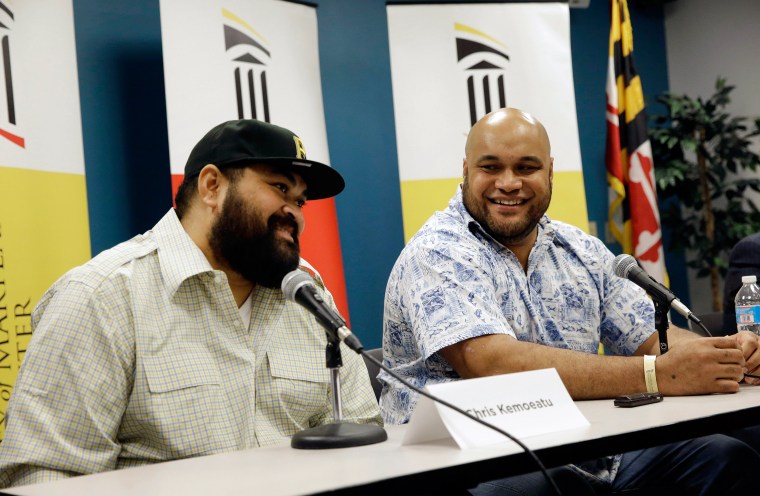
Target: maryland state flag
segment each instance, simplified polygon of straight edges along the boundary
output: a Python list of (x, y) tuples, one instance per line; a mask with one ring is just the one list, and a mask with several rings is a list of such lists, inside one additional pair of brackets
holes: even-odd
[(624, 251), (638, 259), (642, 266), (651, 276), (659, 281), (665, 281), (666, 276), (659, 214), (657, 202), (651, 146), (648, 138), (642, 84), (634, 66), (633, 51), (633, 34), (626, 0), (611, 0), (611, 20), (607, 88), (607, 110), (606, 114), (607, 126), (606, 164), (609, 187), (609, 229)]

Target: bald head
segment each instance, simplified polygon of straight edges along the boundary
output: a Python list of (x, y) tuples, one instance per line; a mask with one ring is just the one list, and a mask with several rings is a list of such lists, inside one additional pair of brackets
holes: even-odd
[(468, 135), (465, 147), (465, 155), (469, 160), (475, 148), (484, 144), (491, 144), (501, 141), (513, 141), (534, 140), (545, 148), (547, 158), (551, 153), (548, 135), (543, 125), (533, 116), (521, 110), (513, 108), (505, 108), (491, 112), (480, 119), (471, 129)]
[(538, 231), (537, 227), (551, 200), (553, 167), (548, 136), (542, 124), (532, 116), (517, 109), (507, 108), (487, 114), (472, 127), (467, 140), (463, 165), (462, 199), (467, 210), (483, 229), (515, 254), (525, 268)]

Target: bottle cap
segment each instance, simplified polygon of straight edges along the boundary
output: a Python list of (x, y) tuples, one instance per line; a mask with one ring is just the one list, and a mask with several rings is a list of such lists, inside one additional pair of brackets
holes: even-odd
[(750, 284), (758, 282), (757, 281), (757, 279), (755, 275), (749, 275), (747, 276), (742, 276), (742, 283), (750, 283)]

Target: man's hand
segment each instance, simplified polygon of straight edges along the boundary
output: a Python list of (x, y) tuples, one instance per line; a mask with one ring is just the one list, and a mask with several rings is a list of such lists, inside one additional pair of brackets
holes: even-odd
[[(716, 393), (729, 393), (738, 391), (744, 372), (746, 354), (738, 339), (734, 336), (692, 339), (680, 341), (677, 346), (673, 346), (668, 352), (658, 357), (656, 363), (658, 390), (665, 395), (686, 395)], [(757, 339), (752, 343), (747, 339), (747, 348), (755, 361), (755, 367), (760, 366), (760, 352), (757, 352), (758, 346)]]
[[(745, 361), (744, 373), (760, 376), (760, 338), (752, 332), (746, 331), (741, 331), (731, 337), (735, 338), (738, 345), (742, 351)], [(745, 376), (745, 381), (749, 384), (756, 385), (760, 384), (760, 379)]]

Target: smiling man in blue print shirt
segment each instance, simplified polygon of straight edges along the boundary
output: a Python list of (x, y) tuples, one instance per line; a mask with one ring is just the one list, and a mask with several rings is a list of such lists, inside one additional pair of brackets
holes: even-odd
[[(613, 274), (613, 254), (597, 239), (568, 224), (550, 220), (545, 214), (551, 200), (553, 165), (547, 131), (534, 117), (516, 109), (502, 109), (488, 114), (473, 126), (466, 143), (462, 183), (445, 211), (435, 213), (405, 247), (391, 272), (385, 296), (383, 351), (386, 364), (418, 387), (452, 380), (555, 367), (573, 399), (606, 398), (653, 389), (645, 380), (645, 356), (659, 353), (653, 305), (641, 288)], [(574, 469), (603, 492), (667, 489), (683, 493), (720, 494), (732, 490), (754, 492), (750, 474), (760, 468), (760, 456), (753, 448), (733, 437), (718, 435), (578, 464)], [(670, 352), (656, 359), (655, 388), (666, 395), (680, 395), (737, 392), (745, 370), (752, 374), (760, 365), (757, 337), (749, 333), (717, 338), (701, 338), (685, 329), (669, 328)], [(380, 404), (386, 423), (407, 423), (418, 399), (415, 393), (383, 373), (379, 374), (384, 386)], [(596, 354), (600, 343), (604, 343), (607, 355)], [(657, 471), (649, 461), (659, 459)]]

